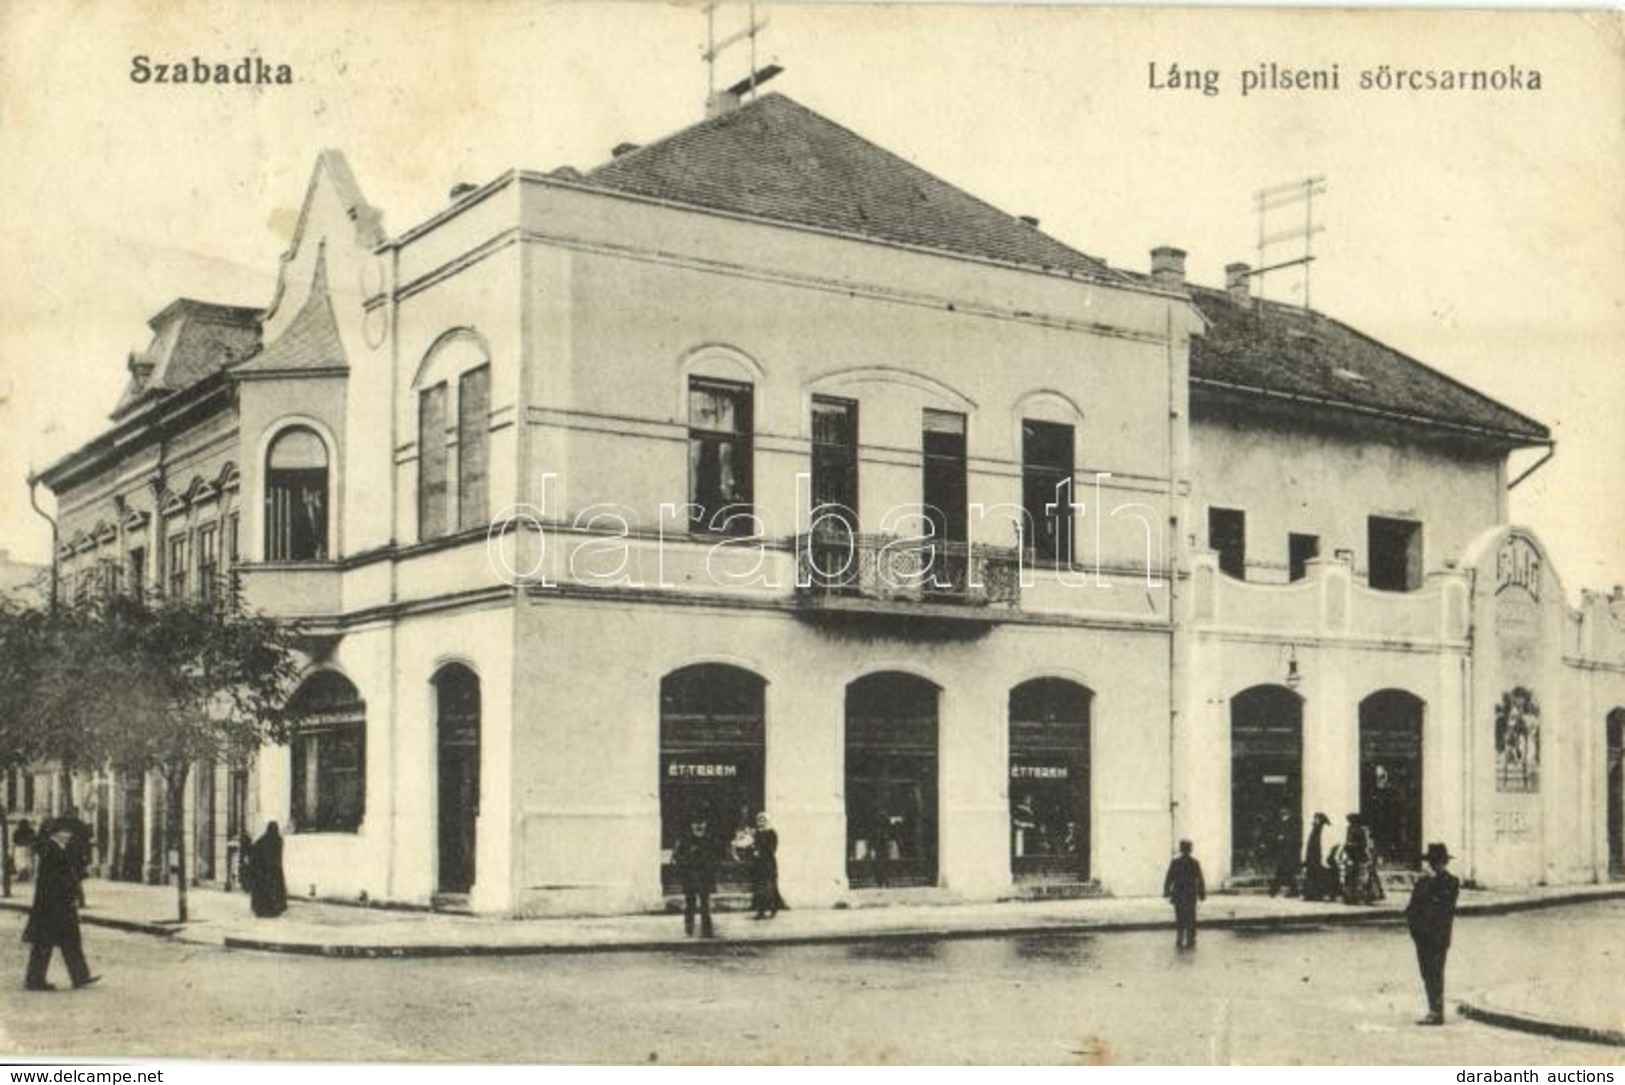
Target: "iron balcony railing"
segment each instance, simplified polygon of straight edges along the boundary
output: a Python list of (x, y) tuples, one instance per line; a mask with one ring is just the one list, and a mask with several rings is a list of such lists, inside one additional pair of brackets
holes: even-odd
[(833, 599), (869, 600), (894, 603), (930, 603), (978, 606), (1017, 606), (1020, 600), (1021, 564), (1018, 550), (984, 545), (882, 535), (812, 534), (796, 537), (797, 597), (811, 604)]

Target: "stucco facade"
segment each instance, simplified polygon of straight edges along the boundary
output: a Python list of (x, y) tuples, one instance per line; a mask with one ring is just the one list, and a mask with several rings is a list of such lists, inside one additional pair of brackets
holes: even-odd
[[(781, 176), (728, 191), (784, 191), (765, 209), (674, 192), (657, 144), (588, 174), (509, 172), (393, 237), (334, 151), (320, 157), (270, 306), (222, 315), (242, 336), (199, 381), (147, 395), (155, 420), (131, 419), (42, 475), (60, 500), (65, 578), (145, 537), (154, 554), (218, 521), (251, 605), (301, 622), (321, 730), (261, 754), (251, 779), (205, 795), (216, 872), (236, 831), (282, 822), (292, 892), (518, 915), (633, 911), (663, 905), (672, 835), (704, 816), (721, 842), (759, 808), (776, 820), (783, 894), (803, 907), (902, 890), (973, 901), (1049, 892), (1156, 893), (1173, 842), (1189, 835), (1219, 877), (1254, 874), (1250, 816), (1291, 800), (1292, 817), (1363, 810), (1377, 755), (1409, 774), (1394, 833), (1449, 841), (1483, 882), (1592, 881), (1610, 869), (1608, 713), (1625, 702), (1622, 602), (1592, 597), (1573, 615), (1534, 535), (1505, 528), (1506, 453), (1539, 441), (1540, 429), (1379, 417), (1379, 407), (1283, 411), (1191, 367), (1225, 324), (1177, 274), (1120, 273), (964, 196), (783, 100), (767, 98), (675, 137), (696, 162), (719, 140), (786, 138), (878, 186), (863, 228), (845, 228)], [(1544, 712), (1537, 787), (1510, 793), (1494, 715), (1505, 685), (1536, 688)], [(1509, 619), (1492, 586), (1510, 538), (1537, 554), (1536, 607)], [(1417, 583), (1374, 589), (1367, 544), (1415, 524), (1421, 541), (1385, 558)], [(1245, 555), (1210, 550), (1213, 507), (1245, 512)], [(154, 588), (202, 582), (191, 550), (192, 582), (154, 561), (141, 573)]]

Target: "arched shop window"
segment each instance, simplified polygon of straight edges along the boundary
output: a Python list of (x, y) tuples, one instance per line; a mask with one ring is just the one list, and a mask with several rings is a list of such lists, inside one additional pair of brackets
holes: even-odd
[[(1280, 686), (1264, 685), (1245, 690), (1231, 699), (1231, 741), (1232, 873), (1266, 875), (1273, 869), (1273, 841), (1282, 833), (1302, 839), (1302, 699), (1291, 690)], [(1284, 829), (1280, 826), (1282, 809), (1288, 813)]]
[(454, 663), (442, 667), (431, 680), (435, 690), (437, 726), (438, 892), (450, 894), (468, 893), (475, 881), (476, 835), (480, 795), (480, 749), (481, 693), (479, 677), (465, 665)]
[(1009, 694), (1009, 789), (1012, 875), (1019, 880), (1044, 879), (1079, 881), (1089, 878), (1090, 826), (1090, 690), (1072, 681), (1042, 677), (1014, 687)]
[(296, 426), (281, 432), (271, 444), (267, 457), (265, 484), (265, 560), (270, 561), (319, 561), (327, 559), (328, 507), (328, 455), (321, 439), (312, 429)]
[[(671, 851), (696, 818), (704, 818), (719, 850), (727, 856), (726, 843), (764, 808), (764, 722), (765, 680), (748, 670), (723, 664), (699, 664), (667, 674), (661, 683), (660, 752), (660, 793), (662, 820), (662, 881), (668, 892), (679, 888), (670, 863)], [(722, 885), (741, 887), (748, 884), (748, 871), (730, 855), (718, 871)]]
[(860, 678), (849, 685), (846, 694), (845, 783), (847, 818), (847, 868), (849, 883), (854, 886), (932, 885), (936, 882), (938, 855), (938, 687), (923, 679), (901, 673), (881, 673)]
[(1424, 702), (1405, 690), (1391, 689), (1372, 694), (1359, 705), (1360, 767), (1360, 811), (1363, 823), (1370, 829), (1378, 861), (1385, 865), (1419, 866), (1422, 854), (1423, 728)]
[(290, 712), (298, 721), (292, 742), (291, 830), (295, 832), (357, 832), (365, 814), (365, 705), (351, 682), (335, 671), (321, 671), (307, 679), (290, 701)]

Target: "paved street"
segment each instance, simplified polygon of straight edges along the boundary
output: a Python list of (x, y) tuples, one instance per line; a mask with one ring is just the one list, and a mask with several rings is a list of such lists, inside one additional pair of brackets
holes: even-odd
[[(1623, 1049), (1545, 1039), (1457, 1019), (1446, 1029), (1416, 1028), (1421, 995), (1407, 938), (1394, 928), (1325, 928), (1288, 932), (1209, 931), (1194, 954), (1178, 955), (1166, 933), (1052, 934), (952, 941), (878, 941), (832, 946), (707, 945), (680, 952), (415, 960), (331, 960), (234, 951), (87, 928), (88, 953), (104, 984), (84, 991), (29, 994), (21, 990), (23, 916), (6, 912), (0, 920), (14, 982), (0, 988), (0, 1052), (363, 1061), (969, 1063), (1619, 1063)], [(1462, 919), (1450, 971), (1451, 991), (1588, 978), (1612, 986), (1625, 978), (1625, 903), (1617, 901), (1506, 916)]]

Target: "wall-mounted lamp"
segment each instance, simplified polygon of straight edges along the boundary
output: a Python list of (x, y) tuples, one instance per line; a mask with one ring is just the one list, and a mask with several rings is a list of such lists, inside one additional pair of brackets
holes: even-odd
[(1287, 688), (1295, 690), (1300, 684), (1302, 680), (1295, 651), (1295, 645), (1289, 645), (1289, 651), (1285, 681)]

